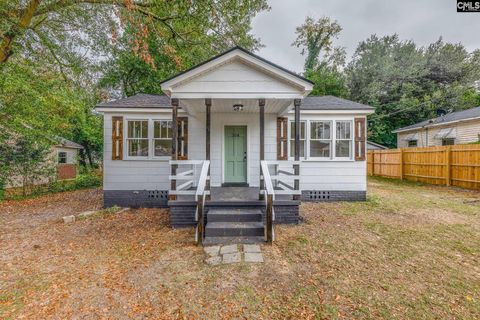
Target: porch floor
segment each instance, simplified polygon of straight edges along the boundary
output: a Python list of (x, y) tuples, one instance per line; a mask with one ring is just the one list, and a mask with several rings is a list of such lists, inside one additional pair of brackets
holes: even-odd
[(259, 187), (211, 187), (211, 200), (214, 201), (254, 201), (259, 200)]

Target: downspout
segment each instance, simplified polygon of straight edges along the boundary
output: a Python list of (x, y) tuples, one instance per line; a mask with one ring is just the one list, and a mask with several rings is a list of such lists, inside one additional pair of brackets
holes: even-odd
[(428, 147), (429, 146), (428, 139), (428, 128), (427, 126), (425, 133), (426, 131), (426, 137), (425, 142), (426, 140), (426, 145), (424, 146)]

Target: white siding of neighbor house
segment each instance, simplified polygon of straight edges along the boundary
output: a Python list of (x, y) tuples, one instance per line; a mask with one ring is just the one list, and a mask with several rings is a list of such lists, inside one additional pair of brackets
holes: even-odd
[[(104, 190), (166, 190), (170, 189), (168, 159), (160, 160), (111, 160), (112, 145), (111, 140), (111, 117), (116, 115), (121, 116), (125, 119), (171, 119), (171, 115), (167, 113), (160, 115), (156, 114), (138, 113), (133, 115), (105, 113), (104, 118), (104, 135), (105, 139), (104, 150)], [(260, 159), (259, 154), (260, 145), (259, 128), (259, 113), (212, 113), (211, 118), (211, 186), (220, 186), (223, 182), (224, 145), (223, 141), (224, 129), (225, 125), (247, 125), (248, 183), (252, 186), (259, 186)], [(323, 160), (315, 161), (303, 159), (301, 167), (301, 180), (300, 187), (304, 190), (345, 190), (366, 191), (366, 162), (350, 160)], [(192, 160), (205, 160), (205, 113), (198, 113), (193, 116), (189, 116), (188, 131), (188, 157)], [(277, 114), (266, 114), (265, 115), (265, 160), (276, 160), (277, 155), (276, 136), (276, 122)], [(326, 119), (349, 120), (353, 121), (354, 115), (302, 115), (302, 120), (313, 119), (321, 120)], [(124, 159), (125, 159), (126, 146), (124, 142)], [(293, 115), (288, 116), (293, 120)]]
[(174, 87), (175, 94), (189, 93), (208, 92), (212, 94), (219, 93), (257, 93), (261, 94), (272, 93), (282, 93), (280, 94), (293, 93), (298, 94), (301, 90), (286, 82), (280, 80), (276, 77), (268, 75), (267, 73), (238, 60), (235, 60), (228, 63), (221, 65), (190, 80), (179, 84)]
[(65, 163), (72, 164), (76, 164), (77, 162), (78, 153), (78, 149), (61, 147), (56, 147), (56, 158), (58, 162), (58, 154), (61, 152), (66, 152), (67, 156), (67, 162)]
[(397, 133), (397, 146), (400, 148), (408, 147), (408, 142), (404, 140), (405, 138), (413, 133), (418, 132), (419, 138), (418, 143), (418, 147), (437, 146), (442, 146), (442, 140), (433, 138), (441, 129), (450, 128), (456, 128), (456, 135), (455, 144), (462, 144), (475, 142), (479, 142), (480, 128), (480, 119), (473, 120), (455, 123), (421, 129), (416, 131), (412, 131)]

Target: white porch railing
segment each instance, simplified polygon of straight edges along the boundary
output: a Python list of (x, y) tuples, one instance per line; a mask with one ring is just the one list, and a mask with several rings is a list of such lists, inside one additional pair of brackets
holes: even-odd
[[(170, 160), (169, 162), (171, 167), (174, 166), (176, 167), (176, 175), (169, 175), (169, 180), (174, 182), (172, 185), (171, 190), (169, 190), (169, 195), (173, 196), (186, 195), (196, 196), (196, 187), (198, 187), (198, 180), (199, 176), (197, 175), (198, 167), (203, 166), (207, 160)], [(207, 190), (209, 195), (210, 190)]]
[[(169, 179), (171, 182), (171, 189), (168, 194), (174, 197), (183, 195), (188, 196), (194, 196), (195, 201), (197, 202), (195, 216), (195, 220), (197, 224), (195, 236), (195, 241), (199, 244), (203, 244), (204, 234), (204, 216), (205, 200), (207, 195), (210, 195), (210, 191), (207, 186), (207, 182), (210, 178), (209, 176), (210, 160), (171, 160), (169, 165), (175, 168), (175, 175), (170, 175)], [(201, 166), (200, 173), (197, 181), (197, 166)], [(177, 182), (181, 182), (181, 184), (177, 186)], [(184, 171), (177, 172), (182, 169)]]
[[(300, 161), (263, 161), (261, 163), (261, 177), (264, 181), (264, 190), (260, 191), (264, 193), (266, 218), (265, 229), (265, 234), (266, 240), (269, 244), (275, 240), (275, 232), (273, 224), (275, 217), (274, 205), (275, 195), (300, 195), (302, 190), (299, 190), (300, 169)], [(275, 174), (270, 176), (269, 166), (273, 166)], [(289, 171), (291, 167), (294, 171)], [(297, 165), (297, 173), (295, 168)]]

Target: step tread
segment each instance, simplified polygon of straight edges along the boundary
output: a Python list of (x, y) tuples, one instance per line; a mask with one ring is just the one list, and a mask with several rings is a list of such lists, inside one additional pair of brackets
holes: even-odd
[(211, 215), (220, 214), (229, 214), (227, 215), (244, 214), (246, 215), (251, 214), (260, 214), (262, 213), (260, 209), (245, 209), (241, 208), (237, 209), (227, 208), (212, 208), (208, 210), (208, 214), (213, 214)]
[(216, 236), (210, 237), (206, 236), (203, 242), (203, 245), (224, 244), (234, 244), (232, 243), (239, 244), (237, 243), (245, 244), (260, 243), (264, 243), (266, 239), (262, 236)]
[(245, 228), (243, 229), (254, 228), (264, 228), (264, 224), (261, 222), (208, 222), (206, 225), (206, 229), (223, 228), (234, 229), (232, 228), (238, 229)]

